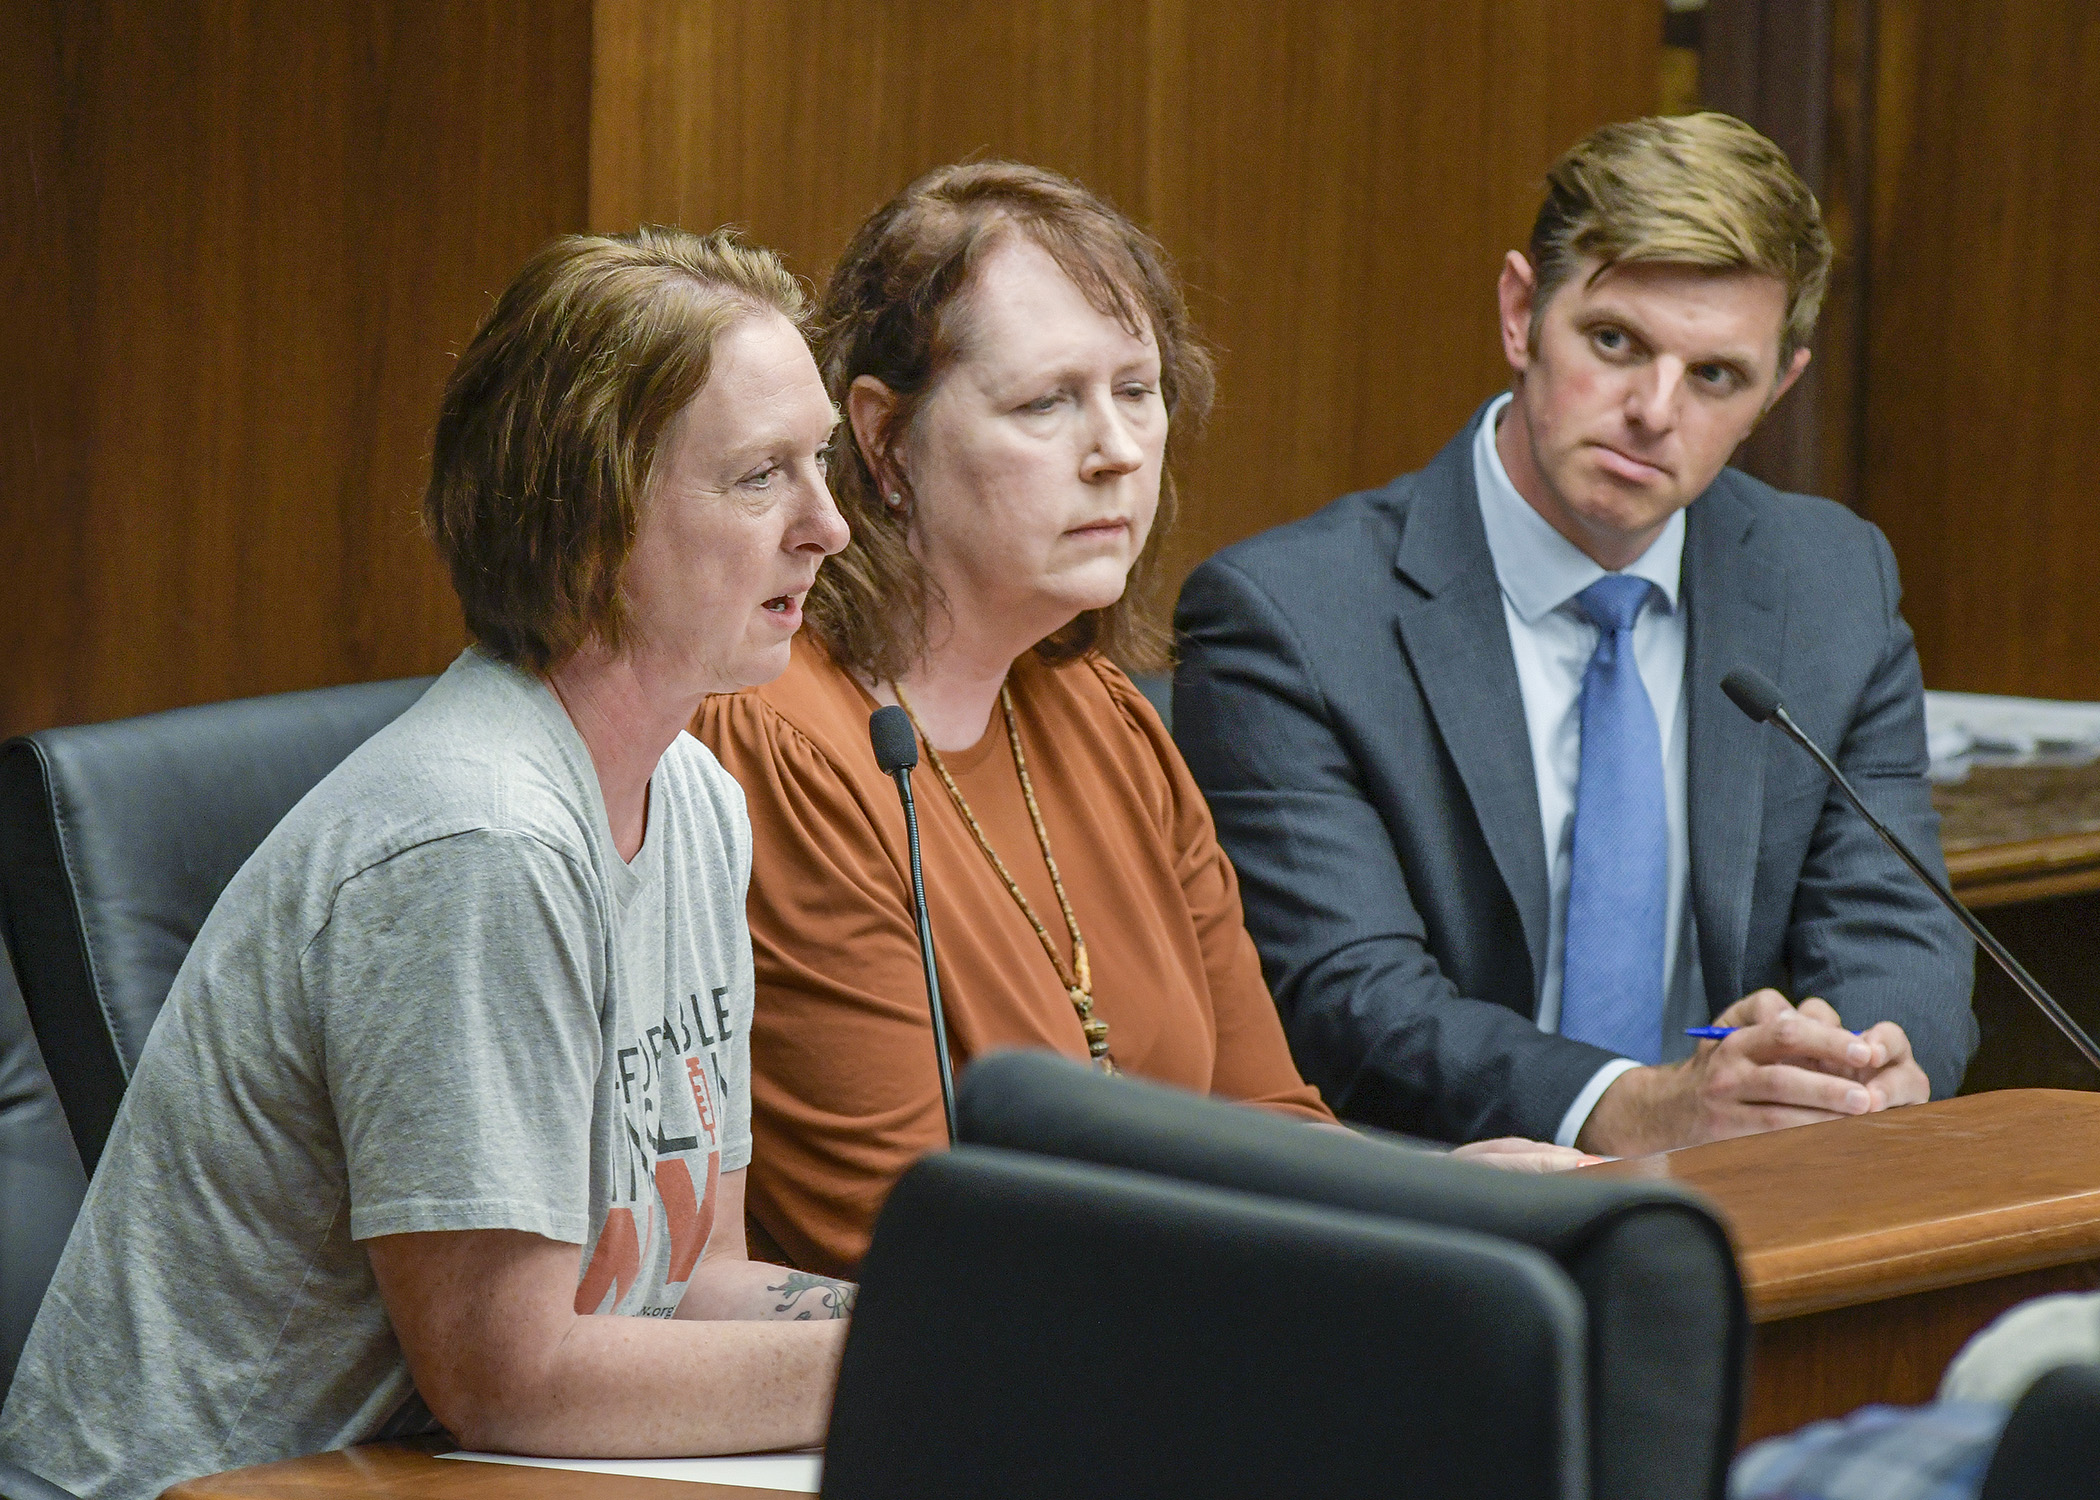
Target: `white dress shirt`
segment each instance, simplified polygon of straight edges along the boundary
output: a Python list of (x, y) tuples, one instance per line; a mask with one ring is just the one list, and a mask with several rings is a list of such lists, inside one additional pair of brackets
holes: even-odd
[[(1607, 572), (1553, 528), (1513, 487), (1497, 451), (1495, 432), (1511, 398), (1506, 393), (1490, 407), (1477, 432), (1474, 453), (1476, 487), (1517, 671), (1537, 788), (1549, 884), (1549, 927), (1536, 1021), (1543, 1031), (1558, 1031), (1581, 736), (1579, 691), (1600, 633), (1578, 610), (1574, 598)], [(1687, 810), (1686, 630), (1679, 602), (1685, 515), (1680, 509), (1643, 556), (1621, 571), (1657, 584), (1634, 624), (1634, 655), (1660, 731), (1668, 835), (1664, 975), (1663, 1058), (1688, 1056), (1692, 1045), (1681, 1029), (1707, 1019), (1690, 906)], [(1601, 1067), (1565, 1112), (1555, 1142), (1570, 1146), (1609, 1083), (1639, 1063), (1622, 1057)]]

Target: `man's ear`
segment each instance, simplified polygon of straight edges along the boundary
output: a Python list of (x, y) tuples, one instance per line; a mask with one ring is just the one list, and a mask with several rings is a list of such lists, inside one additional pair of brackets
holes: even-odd
[(902, 478), (884, 445), (888, 426), (897, 404), (897, 396), (882, 380), (863, 374), (855, 379), (848, 391), (847, 416), (857, 446), (875, 480), (885, 503), (889, 492), (902, 488)]
[(1505, 356), (1513, 372), (1521, 376), (1531, 361), (1531, 329), (1536, 291), (1536, 273), (1522, 253), (1512, 250), (1507, 253), (1498, 280), (1498, 300), (1500, 329)]
[(1776, 382), (1770, 395), (1764, 405), (1763, 412), (1769, 412), (1798, 379), (1810, 363), (1812, 351), (1804, 347), (1795, 351), (1786, 370)]

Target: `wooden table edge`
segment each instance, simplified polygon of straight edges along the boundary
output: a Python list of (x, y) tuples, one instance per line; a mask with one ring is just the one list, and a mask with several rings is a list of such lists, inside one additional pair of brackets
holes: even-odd
[(1948, 1216), (1885, 1213), (1878, 1223), (1849, 1229), (1840, 1221), (1808, 1240), (1796, 1216), (1775, 1220), (1768, 1210), (1741, 1218), (1763, 1173), (1858, 1172), (1861, 1150), (1872, 1136), (1889, 1129), (1932, 1136), (1949, 1123), (1965, 1138), (1983, 1130), (1979, 1148), (1995, 1152), (2008, 1127), (2028, 1128), (2070, 1105), (2084, 1141), (2100, 1126), (2100, 1098), (2081, 1091), (2022, 1089), (1942, 1100), (1890, 1115), (1833, 1121), (1755, 1138), (1749, 1143), (1774, 1142), (1763, 1172), (1745, 1173), (1744, 1142), (1725, 1141), (1580, 1169), (1582, 1173), (1617, 1180), (1664, 1180), (1702, 1200), (1724, 1225), (1741, 1274), (1752, 1318), (1759, 1324), (1994, 1279), (2100, 1260), (2100, 1174), (2088, 1179), (2082, 1169), (2062, 1171), (2049, 1197), (2008, 1201), (1982, 1196)]
[(1826, 1258), (1826, 1246), (1739, 1257), (1753, 1323), (1762, 1323), (2093, 1260), (2100, 1260), (2100, 1223), (2089, 1220), (2041, 1231), (2029, 1229), (1952, 1245), (1939, 1245), (1862, 1260), (1848, 1260), (1841, 1266), (1788, 1272), (1786, 1263)]
[(1971, 906), (1999, 905), (2100, 889), (2100, 831), (1973, 847), (1946, 853), (1950, 885)]
[(806, 1493), (674, 1479), (603, 1474), (532, 1465), (443, 1459), (459, 1447), (450, 1438), (435, 1436), (359, 1445), (192, 1478), (168, 1487), (159, 1500), (343, 1500), (354, 1495), (379, 1500), (547, 1500), (584, 1491), (594, 1500), (810, 1500)]

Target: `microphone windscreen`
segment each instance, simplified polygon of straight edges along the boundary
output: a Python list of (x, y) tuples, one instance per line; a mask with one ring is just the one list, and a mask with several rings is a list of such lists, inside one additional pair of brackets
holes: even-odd
[(919, 759), (915, 731), (909, 716), (902, 707), (889, 705), (877, 709), (871, 716), (869, 723), (870, 738), (878, 765), (884, 773), (893, 775), (901, 769), (916, 767)]
[(1724, 678), (1721, 686), (1725, 695), (1751, 720), (1760, 723), (1768, 721), (1781, 707), (1780, 693), (1774, 684), (1757, 672), (1747, 669), (1739, 669)]

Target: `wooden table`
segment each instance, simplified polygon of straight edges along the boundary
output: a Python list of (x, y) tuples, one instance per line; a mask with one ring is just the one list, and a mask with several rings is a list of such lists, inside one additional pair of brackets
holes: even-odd
[(1755, 1329), (1753, 1368), (1743, 1430), (1745, 1443), (1874, 1402), (1913, 1404), (1931, 1399), (1945, 1366), (1969, 1336), (2014, 1303), (2054, 1291), (2100, 1289), (2100, 1095), (2061, 1090), (2020, 1090), (1971, 1096), (1587, 1168), (1604, 1176), (1668, 1178), (1701, 1191), (1719, 1207), (1734, 1233)]
[(806, 1495), (785, 1491), (600, 1474), (437, 1458), (455, 1445), (440, 1439), (419, 1439), (406, 1442), (373, 1444), (226, 1472), (181, 1483), (168, 1490), (162, 1500), (343, 1500), (354, 1495), (362, 1500), (565, 1500), (582, 1494), (589, 1500), (810, 1500)]
[(1953, 888), (1971, 907), (1986, 907), (2100, 890), (2100, 763), (2077, 767), (1976, 767), (1964, 781), (1934, 787), (1933, 800), (1942, 817), (1941, 839)]

